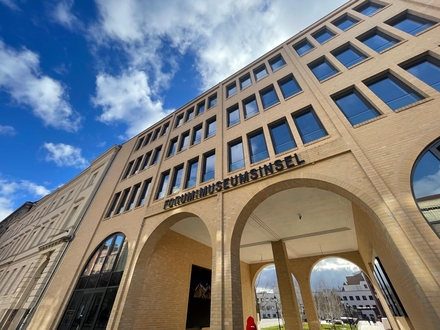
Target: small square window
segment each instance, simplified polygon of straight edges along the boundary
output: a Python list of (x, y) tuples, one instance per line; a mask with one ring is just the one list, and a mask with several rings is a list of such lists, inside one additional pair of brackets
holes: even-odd
[(200, 115), (200, 114), (204, 113), (205, 109), (205, 101), (202, 102), (197, 105), (197, 111), (196, 115)]
[(212, 136), (216, 134), (216, 117), (212, 117), (206, 121), (206, 127), (205, 138), (211, 137)]
[(230, 127), (240, 122), (240, 117), (238, 104), (235, 105), (227, 109), (228, 121), (227, 126)]
[(293, 95), (298, 93), (302, 90), (301, 88), (295, 79), (292, 74), (286, 77), (285, 77), (278, 81), (278, 84), (280, 88), (284, 98), (285, 99)]
[(437, 60), (431, 57), (425, 57), (419, 61), (415, 64), (411, 64), (408, 66), (404, 67), (404, 69), (433, 88), (440, 92), (440, 61)]
[(338, 72), (330, 63), (325, 57), (322, 58), (308, 65), (316, 77), (319, 81), (322, 81), (334, 75)]
[(182, 125), (183, 124), (183, 120), (184, 114), (182, 114), (184, 113), (180, 114), (176, 117), (175, 128), (176, 128)]
[(184, 133), (183, 133), (180, 140), (179, 151), (185, 150), (188, 146), (189, 140), (189, 131), (188, 131)]
[(348, 68), (364, 60), (367, 56), (362, 53), (351, 45), (349, 44), (348, 44), (343, 47), (335, 51), (330, 52), (344, 65), (344, 66)]
[(215, 106), (216, 104), (217, 106), (217, 94), (215, 94), (211, 96), (208, 99), (208, 108), (211, 108)]
[(280, 54), (275, 57), (269, 60), (270, 68), (271, 66), (272, 72), (273, 72), (284, 66), (286, 63), (281, 54)]
[(252, 85), (251, 77), (249, 73), (243, 76), (239, 79), (240, 83), (240, 86), (241, 90), (242, 90), (247, 87), (251, 85)]
[(332, 23), (340, 29), (344, 31), (345, 31), (357, 23), (358, 23), (358, 20), (352, 17), (347, 14), (346, 14), (334, 21)]
[(297, 126), (298, 131), (304, 144), (318, 139), (327, 135), (327, 133), (312, 108), (308, 108), (308, 109), (292, 115), (296, 126)]
[(269, 156), (265, 139), (264, 135), (262, 131), (257, 131), (259, 132), (253, 133), (254, 134), (248, 136), (248, 142), (250, 155), (251, 163), (254, 163), (268, 158)]
[(348, 92), (340, 96), (333, 97), (333, 99), (337, 105), (352, 125), (355, 125), (371, 119), (377, 117), (379, 114), (367, 100), (357, 91), (357, 90), (353, 89)]
[(185, 120), (186, 122), (191, 120), (194, 116), (194, 108), (190, 108), (192, 109), (188, 109), (186, 115), (186, 120)]
[(266, 109), (271, 106), (279, 102), (279, 100), (274, 88), (273, 85), (271, 85), (264, 89), (265, 90), (260, 91), (260, 95), (263, 107), (263, 109)]
[(308, 52), (314, 48), (310, 42), (306, 39), (304, 39), (304, 40), (294, 45), (293, 47), (298, 54), (300, 56)]
[(247, 118), (248, 118), (259, 113), (259, 111), (255, 96), (253, 94), (252, 96), (248, 98), (243, 101), (244, 117)]
[(268, 73), (265, 65), (264, 64), (260, 66), (252, 71), (254, 72), (255, 80), (258, 81), (268, 75)]
[(226, 85), (226, 90), (227, 98), (228, 98), (236, 94), (237, 92), (237, 87), (235, 82), (232, 83), (227, 86)]
[(354, 10), (367, 16), (371, 16), (378, 11), (384, 7), (383, 5), (375, 3), (371, 1), (368, 1), (356, 8), (354, 8)]
[(313, 37), (321, 44), (322, 44), (332, 38), (335, 34), (326, 27), (323, 28), (312, 34)]
[(357, 39), (372, 49), (379, 53), (389, 48), (400, 41), (397, 40), (388, 35), (376, 29), (360, 37)]
[(388, 74), (388, 75), (367, 85), (382, 101), (388, 105), (391, 109), (396, 110), (416, 102), (424, 98), (418, 94), (400, 81), (392, 75)]
[(394, 27), (411, 35), (415, 35), (419, 33), (436, 24), (435, 22), (410, 14), (406, 12), (404, 15), (400, 15), (396, 18), (393, 18), (385, 23)]
[(197, 144), (201, 142), (202, 134), (202, 125), (201, 125), (194, 127), (193, 131), (192, 142), (191, 140), (191, 145)]

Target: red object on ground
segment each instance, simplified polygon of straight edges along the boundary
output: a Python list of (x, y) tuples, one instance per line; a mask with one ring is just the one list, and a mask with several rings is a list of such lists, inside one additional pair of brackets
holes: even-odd
[(257, 327), (252, 316), (249, 316), (247, 320), (246, 330), (256, 330), (257, 328)]

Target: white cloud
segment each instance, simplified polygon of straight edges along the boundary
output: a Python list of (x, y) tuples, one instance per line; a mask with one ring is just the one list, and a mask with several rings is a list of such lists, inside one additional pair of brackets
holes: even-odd
[(77, 28), (82, 29), (83, 25), (81, 21), (71, 12), (74, 2), (73, 0), (65, 0), (57, 3), (51, 12), (51, 16), (54, 21), (68, 29), (73, 30)]
[(0, 125), (0, 135), (8, 135), (12, 136), (16, 134), (17, 133), (14, 128), (15, 127), (10, 126), (6, 126)]
[(46, 161), (53, 161), (58, 166), (69, 166), (76, 167), (82, 169), (88, 167), (88, 161), (82, 157), (80, 148), (73, 147), (73, 146), (61, 143), (56, 144), (52, 143), (44, 143), (43, 147), (49, 152), (46, 156)]
[(33, 110), (34, 115), (40, 118), (46, 125), (69, 131), (75, 131), (79, 129), (80, 121), (79, 115), (73, 111), (69, 103), (65, 88), (60, 82), (41, 74), (39, 67), (39, 58), (37, 54), (25, 49), (17, 51), (6, 45), (0, 39), (0, 88), (8, 93), (15, 102), (28, 106)]
[(331, 270), (348, 269), (354, 272), (360, 271), (359, 270), (359, 268), (354, 264), (344, 259), (338, 258), (327, 258), (322, 260), (315, 265), (313, 270), (316, 271), (327, 270)]
[(15, 4), (13, 0), (0, 0), (0, 4), (1, 3), (13, 10), (20, 10), (20, 8)]
[(416, 181), (414, 181), (413, 187), (416, 198), (419, 198), (433, 195), (440, 194), (440, 167), (437, 173), (433, 174), (424, 176), (420, 179)]
[(153, 95), (148, 83), (148, 78), (145, 72), (139, 71), (131, 71), (115, 77), (107, 74), (101, 74), (97, 76), (96, 83), (97, 87), (96, 92), (96, 96), (92, 98), (93, 105), (102, 107), (103, 111), (99, 118), (100, 121), (107, 124), (122, 122), (128, 125), (127, 137), (133, 136), (151, 125), (167, 114), (160, 100), (153, 100)]

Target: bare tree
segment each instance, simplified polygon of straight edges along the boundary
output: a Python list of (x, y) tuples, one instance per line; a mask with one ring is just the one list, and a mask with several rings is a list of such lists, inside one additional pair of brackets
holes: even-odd
[(332, 287), (321, 275), (317, 280), (314, 292), (314, 296), (318, 315), (321, 319), (339, 319), (343, 314), (343, 306), (340, 297), (338, 293), (339, 289)]

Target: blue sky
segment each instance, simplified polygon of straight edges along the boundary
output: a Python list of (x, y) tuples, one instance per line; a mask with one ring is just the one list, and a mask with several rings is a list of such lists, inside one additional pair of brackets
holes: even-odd
[(343, 4), (347, 0), (273, 0), (216, 1), (212, 0), (110, 0), (78, 1), (0, 0), (0, 151), (2, 155), (0, 165), (0, 220), (5, 217), (26, 201), (36, 201), (70, 180), (88, 166), (91, 161), (113, 145), (122, 143), (224, 79), (290, 37)]

